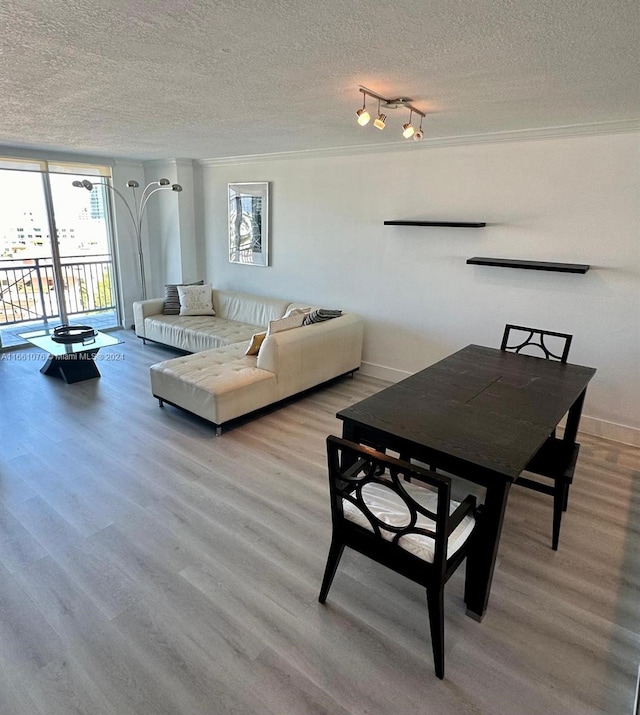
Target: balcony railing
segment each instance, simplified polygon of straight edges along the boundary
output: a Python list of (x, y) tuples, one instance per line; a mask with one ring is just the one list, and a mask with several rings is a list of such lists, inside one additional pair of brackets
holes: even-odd
[[(0, 259), (0, 326), (47, 319), (59, 316), (59, 301), (56, 293), (52, 257), (21, 259)], [(65, 305), (69, 316), (96, 312), (115, 311), (115, 301), (113, 265), (109, 255), (92, 255), (88, 256), (72, 256), (61, 258)]]

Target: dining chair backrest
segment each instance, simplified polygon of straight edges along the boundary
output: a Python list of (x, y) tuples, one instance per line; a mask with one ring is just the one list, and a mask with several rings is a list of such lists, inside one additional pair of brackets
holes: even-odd
[(501, 346), (502, 351), (513, 352), (551, 360), (556, 360), (566, 364), (573, 335), (516, 325), (506, 324), (504, 331)]

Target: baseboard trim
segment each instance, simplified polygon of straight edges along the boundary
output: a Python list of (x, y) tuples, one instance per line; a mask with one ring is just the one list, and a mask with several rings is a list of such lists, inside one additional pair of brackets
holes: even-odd
[(361, 374), (394, 383), (406, 378), (410, 376), (413, 373), (368, 362), (362, 362), (360, 369)]
[(611, 422), (583, 415), (580, 424), (580, 431), (591, 435), (600, 437), (635, 447), (640, 447), (640, 430), (632, 427)]
[[(640, 447), (640, 429), (615, 423), (586, 415), (582, 415), (580, 426), (580, 431), (590, 435), (596, 436), (632, 446)], [(411, 375), (413, 373), (368, 362), (363, 362), (361, 366), (361, 374), (395, 383)]]

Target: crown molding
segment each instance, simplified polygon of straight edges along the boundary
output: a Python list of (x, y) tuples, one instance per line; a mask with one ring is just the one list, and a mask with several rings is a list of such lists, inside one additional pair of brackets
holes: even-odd
[(426, 138), (420, 142), (408, 141), (398, 141), (376, 144), (358, 145), (339, 147), (225, 157), (194, 160), (194, 164), (204, 167), (212, 166), (245, 164), (293, 159), (308, 159), (378, 153), (416, 151), (434, 148), (495, 143), (578, 137), (640, 132), (640, 118), (588, 124), (580, 124), (541, 128), (434, 138)]
[(165, 159), (159, 159), (141, 160), (141, 163), (146, 167), (152, 168), (165, 166), (169, 164), (177, 167), (188, 168), (193, 166), (195, 160), (182, 158), (167, 158)]

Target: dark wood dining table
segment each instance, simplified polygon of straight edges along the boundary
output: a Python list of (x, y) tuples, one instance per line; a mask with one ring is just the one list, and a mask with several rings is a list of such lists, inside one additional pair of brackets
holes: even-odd
[(562, 441), (571, 449), (575, 443), (587, 386), (596, 371), (592, 368), (522, 355), (488, 347), (470, 345), (425, 369), (337, 413), (337, 417), (343, 421), (343, 438), (391, 450), (485, 487), (485, 496), (473, 546), (468, 554), (465, 599), (468, 615), (480, 621), (486, 612), (510, 485), (520, 475), (563, 417), (568, 414)]

